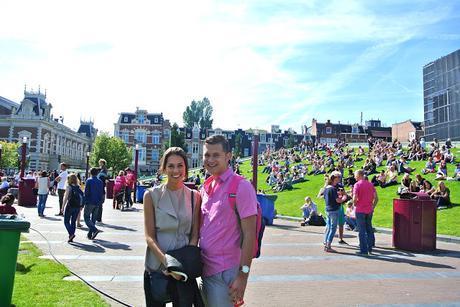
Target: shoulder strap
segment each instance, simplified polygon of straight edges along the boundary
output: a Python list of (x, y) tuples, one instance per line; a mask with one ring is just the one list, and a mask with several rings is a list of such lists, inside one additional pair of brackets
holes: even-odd
[(236, 209), (236, 197), (237, 191), (239, 184), (243, 179), (243, 177), (235, 174), (236, 175), (233, 175), (229, 184), (228, 191), (228, 198), (231, 205), (238, 215), (238, 213)]

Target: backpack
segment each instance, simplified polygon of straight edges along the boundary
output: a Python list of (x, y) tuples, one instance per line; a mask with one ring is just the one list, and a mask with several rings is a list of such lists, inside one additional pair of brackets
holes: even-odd
[(83, 194), (79, 187), (74, 186), (70, 186), (71, 188), (69, 197), (68, 201), (68, 205), (73, 208), (79, 208), (83, 206)]
[[(253, 258), (259, 258), (261, 251), (261, 247), (265, 226), (265, 221), (262, 216), (262, 210), (259, 202), (257, 202), (257, 207), (256, 230), (256, 238), (253, 250)], [(241, 221), (239, 215), (236, 205), (236, 194), (239, 183), (245, 178), (239, 175), (234, 174), (231, 179), (229, 186), (228, 194), (228, 198), (231, 205), (237, 216), (239, 224), (241, 225)]]

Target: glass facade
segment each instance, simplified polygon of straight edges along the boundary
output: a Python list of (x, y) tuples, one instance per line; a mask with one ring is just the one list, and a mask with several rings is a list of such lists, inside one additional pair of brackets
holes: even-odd
[(453, 141), (460, 141), (460, 49), (452, 53), (424, 66), (423, 71), (424, 107), (424, 112), (425, 134), (426, 140), (430, 141), (434, 138), (441, 140), (449, 138)]

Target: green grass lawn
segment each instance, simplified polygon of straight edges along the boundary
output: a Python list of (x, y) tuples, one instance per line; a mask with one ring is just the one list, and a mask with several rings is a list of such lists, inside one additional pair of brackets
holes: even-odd
[[(295, 184), (293, 190), (276, 193), (278, 196), (275, 205), (278, 214), (289, 216), (300, 217), (302, 216), (300, 208), (302, 205), (306, 196), (310, 196), (317, 205), (319, 210), (324, 213), (325, 202), (323, 198), (316, 198), (317, 194), (324, 184), (324, 179), (323, 175), (312, 176), (306, 176), (309, 181)], [(437, 211), (437, 233), (456, 236), (460, 236), (460, 181), (445, 181), (446, 185), (451, 190), (451, 200), (454, 204), (453, 208)], [(392, 228), (392, 213), (393, 199), (398, 197), (396, 192), (399, 185), (383, 188), (377, 187), (379, 202), (374, 214), (373, 221), (374, 226)], [(264, 181), (269, 174), (262, 174), (263, 167), (258, 167), (258, 188), (267, 191), (271, 191), (269, 185)], [(410, 161), (409, 166), (417, 169), (410, 177), (414, 179), (416, 174), (421, 172), (425, 165), (426, 161)], [(249, 161), (245, 161), (240, 168), (242, 174), (248, 178), (252, 178), (252, 168)], [(437, 185), (434, 174), (421, 175), (430, 181), (433, 185)], [(448, 175), (452, 174), (456, 166), (452, 164), (448, 164)], [(458, 159), (460, 159), (460, 149), (454, 149), (453, 152)], [(359, 162), (355, 164), (355, 169), (362, 166), (363, 162)], [(377, 170), (379, 171), (385, 167), (380, 167)], [(400, 183), (402, 174), (398, 178)], [(273, 192), (267, 192), (268, 195)], [(347, 176), (346, 172), (343, 176)]]
[(12, 304), (18, 306), (110, 306), (100, 296), (81, 281), (64, 281), (63, 278), (71, 274), (64, 266), (53, 261), (37, 258), (42, 255), (38, 248), (30, 243), (25, 243), (20, 245), (20, 250), (18, 258), (12, 301)]

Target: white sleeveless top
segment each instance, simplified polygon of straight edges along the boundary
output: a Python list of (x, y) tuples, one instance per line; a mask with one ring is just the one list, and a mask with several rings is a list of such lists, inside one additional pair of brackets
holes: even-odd
[(48, 181), (48, 177), (39, 177), (38, 180), (38, 194), (41, 195), (48, 194), (49, 190)]

